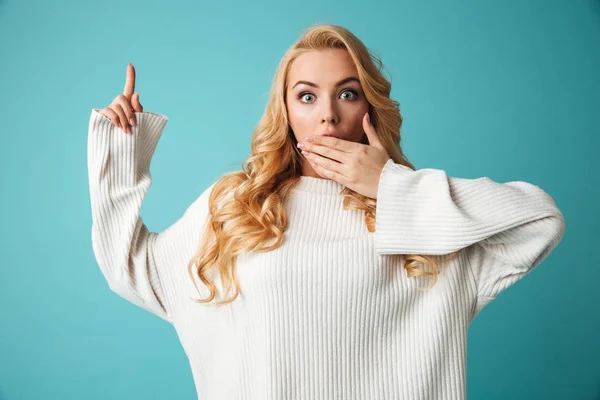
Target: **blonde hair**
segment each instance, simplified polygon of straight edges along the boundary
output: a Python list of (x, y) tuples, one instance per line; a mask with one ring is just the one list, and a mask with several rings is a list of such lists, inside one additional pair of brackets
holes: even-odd
[[(242, 165), (242, 170), (225, 175), (216, 182), (209, 196), (209, 211), (200, 247), (188, 264), (188, 271), (197, 289), (195, 274), (210, 289), (210, 295), (204, 299), (193, 299), (199, 303), (209, 303), (216, 298), (216, 286), (209, 278), (209, 270), (217, 267), (226, 295), (235, 285), (235, 293), (232, 298), (215, 303), (219, 305), (233, 302), (241, 292), (234, 265), (241, 252), (268, 252), (280, 246), (287, 223), (287, 216), (282, 203), (300, 178), (302, 157), (296, 146), (297, 142), (289, 125), (285, 101), (287, 76), (292, 62), (300, 55), (311, 50), (346, 49), (356, 66), (363, 91), (369, 104), (369, 115), (381, 142), (394, 162), (415, 169), (404, 155), (400, 146), (400, 129), (402, 121), (398, 102), (390, 99), (391, 83), (381, 74), (382, 62), (358, 38), (347, 29), (336, 25), (321, 24), (308, 28), (297, 42), (285, 53), (276, 70), (266, 109), (252, 135), (251, 155)], [(433, 282), (428, 288), (435, 284), (439, 271), (436, 259), (447, 259), (448, 255), (441, 256), (423, 255), (403, 255), (405, 259), (404, 267), (408, 277), (433, 276)], [(376, 201), (344, 187), (342, 193), (344, 210), (364, 210), (365, 223), (369, 232), (375, 232)], [(368, 144), (366, 134), (361, 143)], [(427, 265), (431, 271), (422, 269), (422, 265)], [(459, 253), (450, 254), (452, 260)], [(228, 196), (233, 188), (233, 196)]]

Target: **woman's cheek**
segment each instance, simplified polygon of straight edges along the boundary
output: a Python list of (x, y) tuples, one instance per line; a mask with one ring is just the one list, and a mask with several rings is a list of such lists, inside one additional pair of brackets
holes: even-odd
[(304, 121), (311, 116), (311, 110), (307, 107), (292, 107), (291, 112), (292, 117), (300, 121)]
[(310, 125), (310, 120), (311, 118), (307, 111), (295, 109), (291, 109), (289, 112), (289, 117), (292, 128), (295, 132), (299, 134), (305, 131)]

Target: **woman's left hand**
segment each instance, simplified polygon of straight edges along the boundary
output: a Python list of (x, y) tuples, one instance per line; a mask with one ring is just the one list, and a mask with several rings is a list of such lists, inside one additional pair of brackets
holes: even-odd
[(312, 142), (301, 143), (297, 145), (305, 144), (302, 152), (317, 173), (325, 178), (331, 179), (340, 183), (354, 191), (370, 198), (376, 199), (380, 176), (384, 166), (390, 158), (377, 136), (377, 134), (366, 113), (363, 117), (363, 127), (369, 141), (369, 145), (326, 136), (314, 136)]

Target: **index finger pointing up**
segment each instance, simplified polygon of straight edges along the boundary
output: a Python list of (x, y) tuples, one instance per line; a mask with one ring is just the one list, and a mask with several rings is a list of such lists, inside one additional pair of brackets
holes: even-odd
[(134, 92), (135, 88), (135, 70), (132, 64), (130, 62), (127, 67), (126, 81), (123, 94), (128, 100), (130, 100)]

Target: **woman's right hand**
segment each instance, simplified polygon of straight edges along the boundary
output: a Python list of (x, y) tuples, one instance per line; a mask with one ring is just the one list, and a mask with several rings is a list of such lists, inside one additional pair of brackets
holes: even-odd
[(137, 122), (135, 118), (135, 112), (143, 112), (143, 108), (139, 101), (139, 92), (134, 93), (135, 83), (135, 70), (132, 64), (130, 62), (127, 67), (126, 77), (126, 81), (123, 94), (119, 94), (111, 103), (110, 105), (98, 111), (98, 112), (111, 120), (116, 126), (121, 128), (126, 133), (131, 133), (131, 126), (135, 126)]

